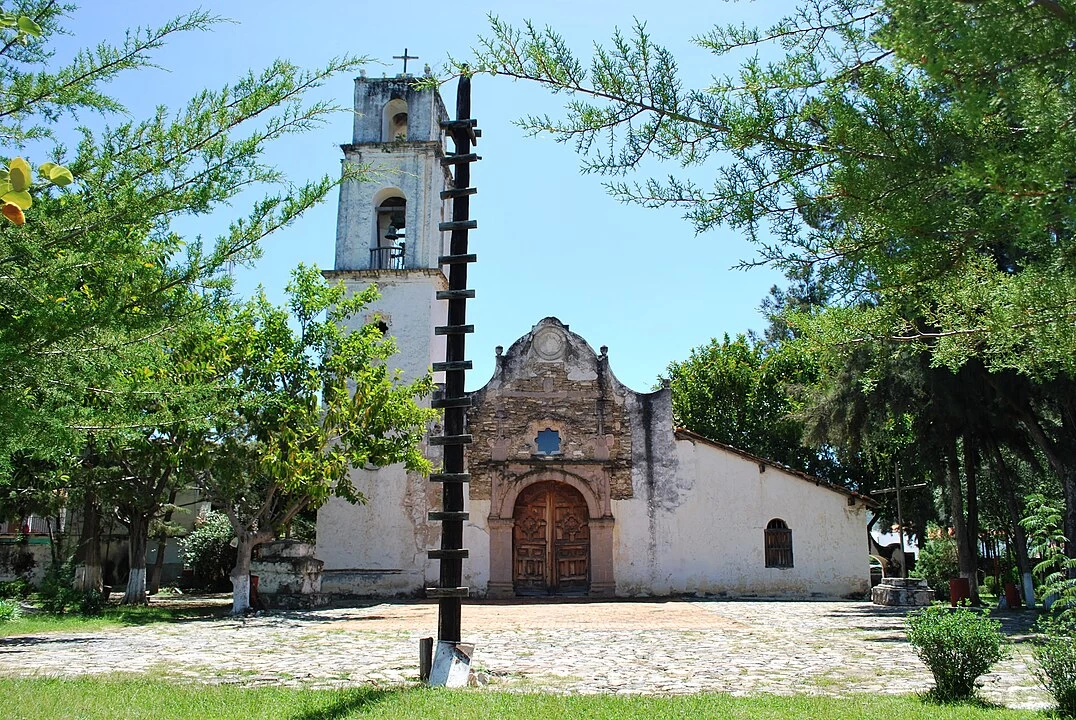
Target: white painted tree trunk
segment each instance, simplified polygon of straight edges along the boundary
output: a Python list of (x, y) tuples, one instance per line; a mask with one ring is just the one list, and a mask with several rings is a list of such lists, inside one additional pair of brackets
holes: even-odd
[(144, 565), (140, 568), (131, 568), (123, 601), (124, 604), (146, 604), (147, 600), (146, 593), (146, 569)]
[(1023, 588), (1025, 603), (1028, 608), (1034, 608), (1036, 603), (1032, 573), (1026, 571), (1022, 576)]
[(231, 573), (231, 579), (233, 586), (233, 604), (232, 615), (241, 615), (250, 608), (250, 567), (253, 549), (257, 543), (257, 538), (253, 537), (247, 532), (241, 532), (238, 537), (236, 557), (236, 564)]
[(233, 572), (231, 579), (233, 586), (233, 604), (232, 615), (242, 615), (249, 607), (250, 579), (249, 570), (246, 574), (237, 575)]
[(99, 509), (96, 497), (92, 491), (86, 491), (84, 499), (82, 515), (82, 525), (76, 555), (76, 565), (73, 588), (84, 593), (94, 591), (99, 592), (103, 591), (103, 575), (100, 555), (99, 538)]
[(147, 604), (146, 583), (147, 576), (146, 567), (146, 555), (148, 518), (133, 518), (129, 530), (129, 559), (130, 571), (125, 594), (123, 600), (123, 604)]

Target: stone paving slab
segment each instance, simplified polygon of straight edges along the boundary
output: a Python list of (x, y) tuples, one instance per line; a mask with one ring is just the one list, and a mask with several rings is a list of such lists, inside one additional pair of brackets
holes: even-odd
[[(931, 688), (932, 678), (905, 639), (905, 611), (858, 602), (708, 601), (646, 602), (468, 603), (463, 610), (464, 639), (476, 643), (475, 665), (491, 674), (493, 688), (578, 693), (658, 694), (702, 692), (805, 694), (894, 693), (922, 692)], [(390, 684), (416, 681), (418, 639), (436, 631), (436, 604), (416, 602), (274, 614), (242, 619), (195, 620), (82, 633), (0, 638), (0, 674), (64, 676), (116, 673), (146, 673), (201, 682), (336, 687), (359, 683)], [(998, 614), (1013, 643), (1011, 656), (983, 679), (984, 698), (1012, 707), (1045, 707), (1050, 700), (1032, 676), (1026, 640), (1033, 613)]]

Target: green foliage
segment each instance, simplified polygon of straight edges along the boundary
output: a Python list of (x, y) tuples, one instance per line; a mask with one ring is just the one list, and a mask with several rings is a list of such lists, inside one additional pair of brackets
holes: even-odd
[(23, 578), (13, 580), (0, 582), (0, 599), (12, 599), (17, 600), (24, 599), (29, 596), (33, 588), (27, 580)]
[[(953, 2), (946, 0), (808, 0), (765, 29), (736, 25), (700, 31), (694, 42), (717, 58), (740, 64), (739, 73), (717, 76), (697, 89), (684, 82), (673, 55), (653, 39), (641, 20), (580, 59), (556, 30), (527, 23), (518, 28), (492, 17), (490, 32), (460, 72), (482, 72), (534, 82), (567, 95), (564, 117), (532, 116), (521, 119), (523, 128), (576, 146), (585, 171), (609, 175), (606, 187), (617, 198), (651, 207), (676, 207), (702, 232), (724, 222), (748, 233), (758, 247), (758, 261), (795, 273), (811, 267), (835, 289), (825, 312), (804, 314), (795, 321), (820, 348), (840, 353), (869, 338), (917, 344), (937, 363), (954, 368), (977, 356), (991, 369), (1012, 368), (1046, 377), (1076, 369), (1076, 334), (1072, 321), (1076, 291), (1076, 208), (1070, 200), (1071, 165), (1076, 139), (1067, 129), (1076, 101), (1067, 80), (1076, 63), (1069, 50), (1074, 38), (1073, 12), (1061, 3)], [(675, 163), (681, 174), (640, 180), (630, 177), (648, 158)]]
[(948, 584), (950, 579), (959, 576), (959, 568), (956, 544), (953, 538), (936, 526), (929, 526), (928, 531), (928, 539), (920, 547), (913, 574), (926, 580), (935, 593), (937, 600), (948, 597)]
[[(17, 12), (34, 19), (40, 32), (0, 21), (0, 86), (0, 133), (13, 151), (29, 143), (52, 146), (33, 179), (28, 167), (10, 168), (5, 182), (32, 195), (33, 208), (22, 227), (0, 222), (0, 435), (0, 484), (11, 478), (18, 457), (67, 463), (84, 449), (87, 434), (162, 428), (184, 417), (206, 417), (214, 376), (203, 367), (197, 382), (174, 383), (176, 373), (161, 370), (179, 357), (167, 335), (199, 315), (229, 286), (228, 264), (254, 261), (262, 238), (291, 223), (324, 198), (340, 180), (329, 176), (298, 185), (264, 162), (265, 149), (281, 138), (320, 126), (337, 107), (309, 96), (333, 74), (353, 71), (363, 61), (348, 56), (307, 72), (283, 60), (141, 118), (131, 117), (106, 87), (121, 74), (155, 67), (154, 53), (175, 35), (208, 30), (220, 20), (196, 10), (155, 27), (129, 31), (118, 45), (99, 44), (59, 66), (49, 48), (50, 39), (63, 31), (64, 5), (46, 0), (26, 0)], [(217, 238), (184, 240), (172, 228), (177, 218), (208, 214), (222, 208), (237, 215), (228, 230)], [(94, 133), (84, 128), (77, 147), (69, 150), (54, 139), (73, 117), (96, 112), (115, 122)], [(344, 179), (362, 172), (348, 169)]]
[[(409, 471), (428, 472), (431, 466), (419, 448), (424, 431), (439, 413), (419, 406), (415, 401), (433, 391), (430, 375), (408, 382), (387, 362), (397, 347), (373, 322), (353, 330), (344, 329), (348, 321), (378, 296), (375, 286), (350, 296), (342, 282), (331, 286), (315, 267), (299, 266), (292, 275), (286, 307), (273, 307), (262, 293), (243, 305), (217, 304), (210, 337), (215, 341), (202, 346), (194, 358), (226, 368), (225, 393), (233, 399), (229, 412), (219, 414), (206, 438), (198, 461), (201, 490), (227, 513), (238, 542), (236, 576), (244, 576), (252, 548), (273, 539), (302, 512), (316, 509), (334, 495), (355, 503), (365, 501), (350, 479), (350, 469), (403, 463)], [(236, 613), (246, 606), (245, 596), (236, 592)]]
[(974, 694), (976, 680), (1004, 656), (1003, 649), (1004, 637), (1000, 630), (1000, 622), (989, 618), (988, 612), (977, 612), (965, 607), (949, 608), (942, 605), (935, 605), (908, 615), (908, 640), (931, 671), (935, 680), (934, 696), (941, 701), (968, 699)]
[(1044, 637), (1033, 647), (1033, 654), (1038, 665), (1037, 677), (1057, 703), (1060, 714), (1065, 717), (1076, 717), (1076, 628), (1071, 620), (1052, 619), (1041, 619), (1038, 628)]
[(230, 521), (224, 513), (212, 511), (196, 521), (194, 529), (181, 541), (181, 550), (184, 566), (193, 569), (196, 583), (201, 587), (220, 588), (226, 584), (229, 572), (235, 564), (236, 549), (230, 544), (235, 537)]
[(82, 591), (73, 588), (74, 576), (74, 565), (70, 562), (56, 563), (49, 567), (43, 580), (38, 595), (41, 607), (47, 612), (59, 615), (71, 613), (87, 616), (100, 615), (106, 602), (104, 596), (96, 590)]
[(1029, 555), (1040, 558), (1034, 569), (1039, 585), (1039, 594), (1054, 613), (1066, 621), (1076, 617), (1076, 577), (1072, 576), (1076, 568), (1076, 559), (1068, 557), (1065, 552), (1066, 540), (1063, 530), (1063, 510), (1060, 503), (1040, 494), (1032, 494), (1027, 499), (1026, 505), (1027, 515), (1021, 522), (1028, 535)]
[(727, 335), (720, 343), (715, 338), (707, 345), (692, 349), (688, 360), (670, 363), (668, 370), (675, 421), (677, 425), (719, 442), (810, 472), (817, 463), (818, 453), (802, 445), (802, 425), (792, 416), (798, 407), (794, 389), (812, 381), (814, 368), (807, 357), (798, 354), (790, 347), (775, 349), (741, 335), (731, 341)]
[(19, 619), (21, 615), (20, 607), (18, 601), (4, 599), (0, 599), (0, 624), (7, 623)]

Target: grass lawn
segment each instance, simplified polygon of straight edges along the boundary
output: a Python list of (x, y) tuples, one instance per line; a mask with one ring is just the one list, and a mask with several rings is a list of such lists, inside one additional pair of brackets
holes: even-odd
[(894, 718), (935, 718), (948, 720), (1046, 718), (1046, 713), (1000, 709), (974, 704), (938, 706), (914, 696), (854, 696), (846, 698), (757, 696), (743, 699), (713, 694), (668, 697), (568, 696), (505, 693), (488, 691), (450, 691), (415, 688), (359, 688), (347, 690), (306, 690), (275, 687), (251, 688), (178, 684), (152, 679), (93, 680), (28, 679), (2, 678), (0, 682), (0, 716), (14, 718), (167, 720), (174, 718), (220, 719), (339, 720), (346, 718), (410, 719), (509, 718), (515, 720), (577, 718), (604, 720), (692, 720), (708, 718), (836, 720)]
[[(178, 622), (226, 616), (230, 610), (229, 606), (194, 604), (186, 606), (169, 605), (165, 606), (152, 604), (148, 606), (130, 606), (108, 605), (98, 616), (84, 616), (77, 614), (54, 615), (45, 613), (26, 614), (18, 619), (0, 624), (0, 637), (19, 635), (31, 635), (49, 632), (87, 632), (114, 627), (166, 622)], [(0, 717), (4, 716), (0, 708)]]

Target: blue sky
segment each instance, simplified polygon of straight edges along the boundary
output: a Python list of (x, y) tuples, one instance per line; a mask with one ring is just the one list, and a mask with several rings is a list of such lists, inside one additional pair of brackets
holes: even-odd
[[(469, 275), (478, 297), (469, 305), (469, 320), (477, 326), (467, 345), (475, 367), (467, 386), (480, 387), (492, 374), (495, 345), (508, 346), (544, 316), (556, 315), (597, 348), (607, 344), (614, 374), (637, 390), (651, 387), (670, 361), (685, 358), (690, 349), (716, 337), (764, 327), (757, 307), (771, 285), (782, 282), (779, 274), (767, 269), (732, 270), (737, 261), (753, 256), (753, 248), (735, 232), (723, 227), (699, 236), (677, 213), (622, 205), (605, 194), (599, 177), (580, 175), (574, 150), (544, 137), (528, 138), (512, 121), (525, 113), (556, 113), (563, 99), (532, 85), (481, 76), (473, 84), (473, 113), (484, 133), (477, 150), (484, 159), (472, 168), (472, 184), (480, 190), (471, 207), (479, 227), (470, 240), (480, 259)], [(770, 24), (786, 5), (782, 2), (732, 3), (678, 3), (670, 14), (653, 2), (586, 3), (557, 0), (536, 4), (415, 2), (403, 3), (249, 0), (138, 2), (127, 0), (93, 0), (75, 12), (69, 25), (73, 35), (57, 45), (57, 60), (68, 57), (75, 47), (121, 39), (125, 28), (159, 24), (171, 16), (200, 7), (230, 19), (208, 33), (178, 37), (156, 56), (161, 69), (130, 74), (111, 88), (137, 118), (159, 104), (178, 108), (199, 89), (224, 85), (280, 56), (309, 67), (346, 52), (389, 62), (367, 66), (370, 77), (399, 73), (399, 62), (390, 59), (408, 47), (418, 73), (427, 61), (437, 71), (448, 56), (465, 57), (487, 25), (487, 11), (516, 24), (525, 18), (558, 28), (572, 46), (585, 53), (593, 40), (607, 40), (615, 27), (630, 28), (636, 18), (645, 21), (653, 39), (674, 51), (689, 83), (704, 84), (710, 76), (734, 71), (688, 41), (716, 23)], [(328, 203), (266, 242), (264, 258), (253, 268), (238, 270), (239, 290), (249, 293), (260, 283), (279, 301), (290, 270), (300, 261), (331, 269), (334, 255), (336, 195)], [(344, 112), (323, 128), (279, 146), (268, 159), (297, 179), (339, 171), (340, 144), (350, 142), (351, 119)], [(240, 205), (211, 217), (186, 219), (182, 230), (211, 237), (243, 210)], [(324, 88), (324, 95), (350, 105), (353, 77), (339, 76)], [(455, 87), (451, 83), (442, 90), (452, 114)], [(658, 176), (679, 171), (672, 166), (651, 168)]]

